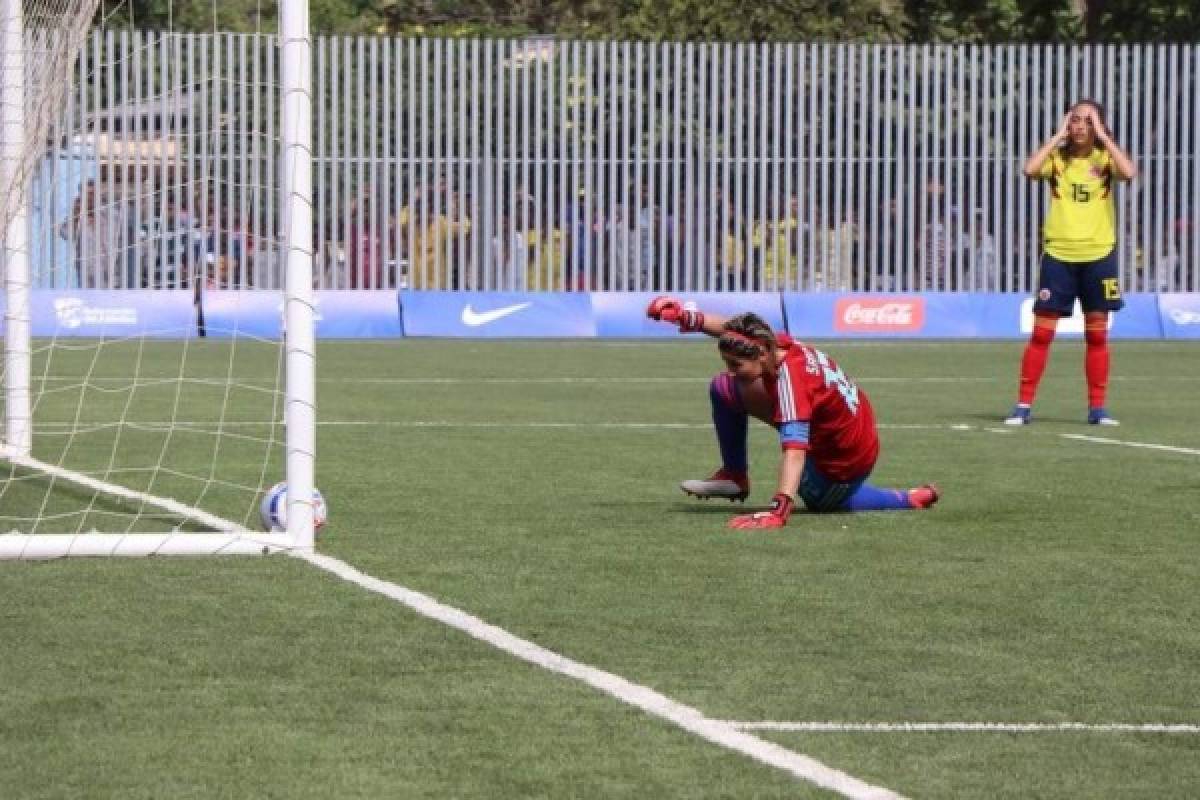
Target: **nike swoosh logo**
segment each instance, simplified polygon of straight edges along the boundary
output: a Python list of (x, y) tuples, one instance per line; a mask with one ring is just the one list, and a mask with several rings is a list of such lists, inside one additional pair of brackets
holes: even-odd
[(532, 305), (530, 301), (483, 312), (475, 312), (469, 303), (462, 311), (461, 320), (465, 325), (474, 327), (484, 325), (521, 311)]

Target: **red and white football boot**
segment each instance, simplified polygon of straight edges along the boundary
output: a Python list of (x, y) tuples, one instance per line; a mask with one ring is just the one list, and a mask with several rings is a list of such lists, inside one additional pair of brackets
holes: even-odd
[(749, 485), (748, 476), (743, 473), (735, 473), (722, 468), (715, 472), (710, 478), (702, 480), (686, 480), (681, 483), (681, 489), (687, 494), (702, 499), (719, 498), (734, 501), (745, 501), (749, 494)]

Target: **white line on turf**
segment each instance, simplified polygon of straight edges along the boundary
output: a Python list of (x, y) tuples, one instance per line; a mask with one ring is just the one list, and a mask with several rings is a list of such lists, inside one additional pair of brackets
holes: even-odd
[(1100, 444), (1115, 445), (1135, 448), (1156, 450), (1191, 455), (1200, 455), (1200, 449), (1189, 448), (1162, 444), (1128, 441), (1077, 434), (1058, 434), (1063, 438)]
[(733, 728), (746, 731), (865, 733), (884, 732), (993, 732), (1016, 733), (1072, 732), (1129, 733), (1200, 734), (1200, 724), (1164, 723), (1086, 723), (1074, 722), (1040, 723), (954, 722), (866, 722), (856, 723), (844, 722), (724, 721)]
[[(619, 384), (707, 384), (712, 378), (708, 375), (669, 377), (660, 376), (584, 377), (476, 377), (464, 378), (440, 377), (356, 379), (349, 381), (330, 379), (322, 382), (342, 384), (348, 383), (368, 385), (376, 384), (383, 385), (400, 384), (404, 385), (513, 384)], [(861, 376), (855, 379), (861, 383), (932, 383), (936, 384), (989, 383), (999, 382), (1000, 378), (988, 377), (941, 376)]]
[[(327, 420), (316, 422), (319, 427), (453, 428), (488, 429), (592, 429), (677, 430), (686, 429), (711, 430), (712, 423), (632, 422), (466, 421), (438, 420)], [(258, 427), (284, 424), (282, 420), (277, 422), (240, 420), (202, 421), (173, 420), (169, 421), (149, 421), (134, 423), (107, 422), (94, 425), (49, 423), (38, 426), (38, 431), (47, 435), (67, 433), (72, 434), (124, 427), (150, 431), (164, 431), (198, 429), (203, 432), (215, 429), (225, 430), (241, 427)], [(879, 423), (876, 428), (883, 430), (942, 430), (965, 431), (976, 430), (975, 426), (964, 424), (903, 424)]]
[(621, 701), (667, 721), (695, 735), (853, 800), (897, 800), (903, 797), (888, 789), (872, 785), (811, 758), (737, 729), (730, 723), (707, 718), (696, 709), (679, 703), (648, 687), (633, 683), (617, 675), (577, 662), (525, 640), (458, 609), (445, 605), (423, 594), (368, 575), (339, 560), (316, 553), (301, 552), (298, 557), (347, 581), (396, 601), (427, 617), (459, 630), (496, 648), (542, 668), (576, 679)]

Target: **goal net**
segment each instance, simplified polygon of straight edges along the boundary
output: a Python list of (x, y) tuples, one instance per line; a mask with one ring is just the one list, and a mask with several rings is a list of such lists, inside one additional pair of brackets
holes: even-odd
[[(280, 4), (279, 33), (190, 34), (131, 26), (131, 6), (97, 0), (0, 0), (0, 232), (3, 242), (3, 429), (0, 433), (0, 558), (45, 558), (75, 555), (244, 554), (311, 548), (319, 503), (313, 487), (315, 429), (310, 138), (310, 66), (306, 2)], [(280, 481), (288, 486), (269, 529), (260, 511), (265, 494)], [(240, 308), (259, 308), (256, 324), (244, 324)]]

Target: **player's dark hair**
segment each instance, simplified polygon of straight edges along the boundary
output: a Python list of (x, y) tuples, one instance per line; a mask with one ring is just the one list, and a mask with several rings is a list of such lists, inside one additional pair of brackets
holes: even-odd
[[(1104, 105), (1098, 101), (1090, 98), (1082, 98), (1077, 100), (1068, 107), (1067, 112), (1069, 114), (1081, 106), (1087, 105), (1093, 107), (1096, 111), (1096, 115), (1105, 132), (1111, 137), (1111, 131), (1106, 120), (1106, 113)], [(1098, 141), (1094, 141), (1094, 146), (1100, 149), (1105, 149), (1103, 144)], [(1069, 149), (1070, 145), (1068, 140), (1061, 145), (1063, 150)]]
[(777, 341), (774, 333), (768, 324), (759, 316), (751, 312), (745, 312), (728, 319), (723, 326), (724, 330), (718, 340), (718, 351), (739, 358), (754, 359), (777, 348)]

